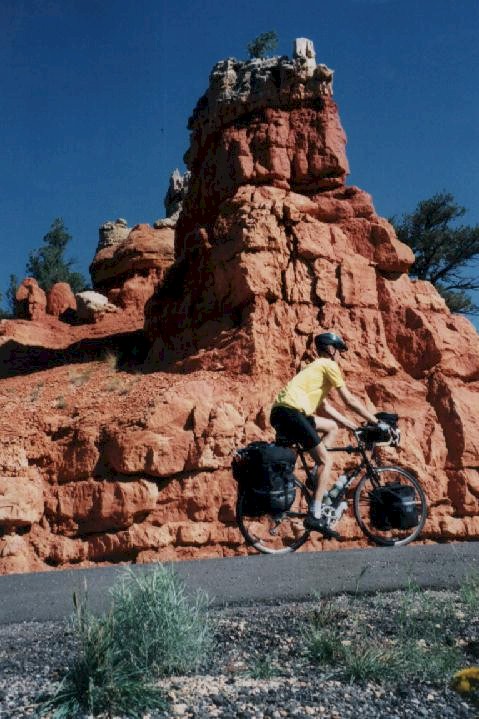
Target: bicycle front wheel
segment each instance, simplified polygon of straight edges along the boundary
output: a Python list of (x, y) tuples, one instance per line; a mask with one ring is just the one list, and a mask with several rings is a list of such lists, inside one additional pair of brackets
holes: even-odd
[[(427, 515), (427, 504), (425, 494), (418, 480), (407, 471), (399, 467), (377, 467), (375, 470), (378, 480), (368, 473), (362, 477), (357, 486), (354, 497), (354, 511), (356, 519), (361, 529), (375, 544), (383, 546), (403, 546), (417, 539), (423, 529)], [(373, 490), (378, 487), (383, 487), (390, 484), (399, 484), (413, 489), (413, 500), (417, 514), (417, 525), (403, 529), (391, 526), (387, 526), (388, 522), (378, 528), (378, 522), (374, 520), (371, 504)]]
[(309, 495), (303, 484), (295, 479), (295, 499), (289, 511), (278, 514), (265, 514), (255, 517), (247, 515), (247, 499), (246, 494), (240, 493), (237, 500), (236, 515), (239, 528), (247, 543), (255, 548), (259, 552), (267, 554), (283, 554), (295, 551), (306, 542), (309, 536), (309, 531), (304, 528), (303, 523), (307, 513)]

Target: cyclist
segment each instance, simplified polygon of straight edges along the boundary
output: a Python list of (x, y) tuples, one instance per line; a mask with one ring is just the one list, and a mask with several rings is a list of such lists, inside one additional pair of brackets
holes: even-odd
[[(334, 445), (339, 424), (351, 430), (356, 429), (356, 425), (334, 408), (325, 398), (334, 389), (348, 407), (370, 423), (377, 424), (379, 420), (347, 389), (337, 362), (341, 353), (347, 350), (347, 346), (340, 336), (332, 332), (326, 332), (315, 336), (314, 343), (318, 357), (292, 378), (288, 384), (280, 390), (273, 403), (270, 420), (277, 433), (297, 442), (311, 455), (317, 466), (314, 486), (307, 484), (315, 493), (303, 525), (308, 529), (318, 531), (328, 538), (339, 538), (339, 534), (328, 527), (326, 520), (321, 517), (323, 497), (330, 484), (332, 464), (332, 458), (326, 449)], [(329, 417), (313, 416), (320, 410)]]

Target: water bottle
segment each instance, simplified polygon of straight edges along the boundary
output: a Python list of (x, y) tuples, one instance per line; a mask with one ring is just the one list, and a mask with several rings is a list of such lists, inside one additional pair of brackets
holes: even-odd
[(348, 479), (346, 475), (341, 475), (338, 479), (335, 484), (329, 492), (330, 499), (336, 499), (346, 484)]
[(347, 508), (348, 508), (348, 504), (346, 501), (342, 501), (339, 505), (336, 510), (336, 517), (335, 521), (337, 522), (341, 519), (342, 515)]

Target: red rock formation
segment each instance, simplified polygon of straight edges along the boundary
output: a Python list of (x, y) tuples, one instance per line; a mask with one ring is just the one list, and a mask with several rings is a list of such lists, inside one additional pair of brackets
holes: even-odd
[[(314, 334), (330, 328), (343, 334), (350, 348), (342, 365), (349, 386), (373, 408), (397, 411), (401, 417), (402, 445), (398, 452), (384, 449), (384, 455), (418, 473), (428, 495), (430, 510), (424, 540), (479, 538), (479, 423), (475, 411), (479, 396), (479, 337), (467, 320), (451, 314), (431, 284), (409, 279), (412, 252), (397, 240), (392, 227), (377, 215), (367, 192), (344, 185), (347, 163), (337, 109), (315, 69), (282, 59), (239, 63), (230, 60), (215, 67), (208, 92), (193, 115), (188, 191), (176, 231), (176, 261), (146, 306), (145, 330), (151, 346), (144, 373), (132, 373), (102, 353), (110, 334), (135, 328), (133, 316), (123, 311), (88, 327), (69, 327), (56, 320), (0, 323), (0, 359), (9, 376), (0, 386), (0, 429), (6, 454), (0, 454), (0, 492), (14, 508), (0, 510), (0, 572), (123, 561), (142, 562), (247, 553), (234, 520), (235, 486), (229, 470), (233, 449), (255, 439), (273, 437), (268, 424), (269, 407), (277, 390), (308, 358)], [(109, 255), (95, 257), (95, 269), (117, 299), (133, 282), (132, 297), (141, 295), (141, 266), (149, 273), (160, 235), (141, 225)], [(313, 536), (304, 549), (364, 546), (366, 542), (351, 516), (341, 520), (341, 543)], [(35, 364), (19, 361), (19, 348), (38, 344), (62, 355), (37, 354)], [(249, 89), (240, 92), (246, 74), (250, 79)], [(120, 351), (131, 349), (128, 334)]]
[(33, 278), (25, 278), (18, 288), (15, 297), (16, 302), (15, 307), (16, 316), (22, 319), (35, 320), (42, 319), (46, 312), (47, 300), (45, 292), (39, 286), (37, 281)]
[(47, 313), (59, 318), (68, 314), (69, 310), (73, 314), (76, 312), (77, 304), (75, 297), (68, 283), (62, 282), (58, 282), (53, 285), (47, 295), (47, 305), (46, 307)]
[(143, 317), (144, 306), (162, 279), (166, 269), (174, 262), (174, 229), (170, 227), (155, 229), (143, 223), (134, 227), (125, 238), (116, 243), (110, 244), (99, 248), (90, 267), (93, 284), (97, 290), (107, 295), (111, 302), (139, 317)]

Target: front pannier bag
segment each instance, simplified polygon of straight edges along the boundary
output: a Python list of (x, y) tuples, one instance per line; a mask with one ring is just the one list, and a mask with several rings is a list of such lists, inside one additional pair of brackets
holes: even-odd
[(232, 464), (233, 475), (239, 485), (239, 491), (246, 493), (243, 508), (243, 513), (252, 516), (259, 516), (263, 514), (279, 514), (289, 509), (294, 502), (295, 490), (293, 471), (296, 460), (295, 452), (289, 448), (281, 447), (273, 443), (261, 442), (253, 442), (235, 453)]
[(416, 503), (414, 487), (403, 485), (399, 483), (391, 483), (382, 487), (378, 487), (372, 490), (370, 498), (370, 520), (372, 525), (377, 529), (381, 531), (387, 531), (391, 529), (408, 529), (417, 526), (419, 522), (418, 512)]

